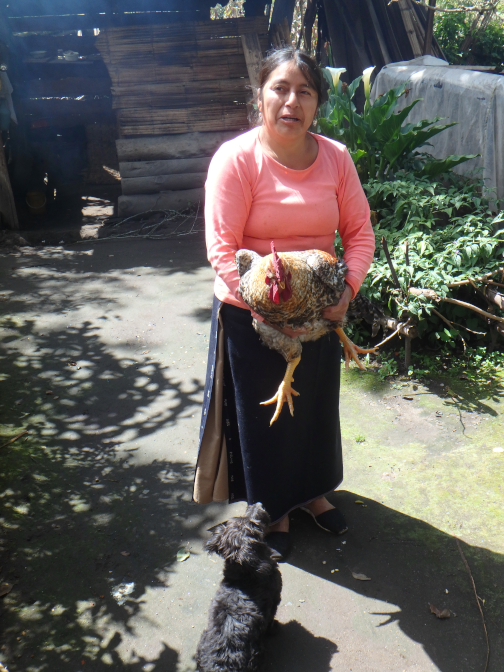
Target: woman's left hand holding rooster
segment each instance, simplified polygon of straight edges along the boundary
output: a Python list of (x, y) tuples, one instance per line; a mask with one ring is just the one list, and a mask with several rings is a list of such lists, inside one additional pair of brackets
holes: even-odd
[(338, 304), (329, 306), (322, 311), (322, 317), (333, 322), (343, 322), (344, 318), (349, 306), (349, 304), (352, 298), (352, 288), (347, 284), (345, 289), (341, 295)]

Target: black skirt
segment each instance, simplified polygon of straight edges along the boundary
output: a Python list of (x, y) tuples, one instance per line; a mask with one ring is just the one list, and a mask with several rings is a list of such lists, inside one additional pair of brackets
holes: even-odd
[(217, 341), (220, 327), (224, 341), (222, 425), (225, 437), (229, 502), (245, 501), (249, 503), (262, 502), (274, 523), (290, 511), (332, 491), (341, 483), (343, 476), (342, 452), (339, 417), (339, 396), (341, 355), (339, 337), (333, 332), (315, 341), (303, 344), (301, 360), (294, 373), (294, 387), (301, 395), (294, 398), (294, 418), (285, 404), (277, 421), (269, 426), (276, 405), (261, 406), (260, 402), (273, 397), (285, 374), (286, 362), (280, 354), (264, 345), (253, 328), (251, 312), (216, 300), (214, 304), (208, 367), (199, 446), (204, 435), (208, 408), (213, 390)]

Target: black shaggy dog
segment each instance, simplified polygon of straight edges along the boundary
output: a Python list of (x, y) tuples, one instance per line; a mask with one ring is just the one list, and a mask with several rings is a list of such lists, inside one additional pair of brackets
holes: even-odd
[(270, 520), (261, 503), (248, 506), (244, 516), (233, 518), (217, 527), (212, 537), (204, 546), (208, 551), (218, 553), (225, 561), (223, 579), (210, 607), (208, 628), (203, 632), (196, 653), (197, 671), (202, 672), (256, 672), (259, 668), (265, 635), (273, 622), (281, 596), (282, 580), (276, 561), (271, 558), (271, 550), (264, 540)]

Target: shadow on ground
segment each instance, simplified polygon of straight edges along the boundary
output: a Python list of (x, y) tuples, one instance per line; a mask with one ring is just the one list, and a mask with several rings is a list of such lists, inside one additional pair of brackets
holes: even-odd
[[(28, 426), (30, 433), (0, 449), (1, 540), (0, 582), (13, 587), (0, 599), (1, 657), (11, 672), (75, 672), (78, 668), (101, 672), (115, 668), (133, 672), (180, 672), (179, 652), (164, 645), (155, 659), (138, 656), (126, 663), (118, 652), (120, 645), (132, 634), (148, 589), (170, 585), (178, 550), (200, 542), (204, 530), (216, 522), (209, 509), (190, 504), (193, 466), (184, 460), (154, 460), (141, 464), (134, 460), (135, 443), (185, 419), (201, 401), (202, 381), (194, 377), (182, 382), (174, 370), (147, 356), (137, 342), (113, 349), (104, 343), (102, 330), (128, 292), (141, 292), (140, 265), (163, 275), (183, 271), (190, 276), (205, 264), (201, 246), (190, 243), (159, 261), (147, 261), (141, 250), (132, 249), (126, 261), (105, 244), (82, 246), (79, 256), (66, 251), (36, 250), (13, 258), (10, 274), (17, 276), (5, 291), (10, 317), (2, 317), (4, 332), (0, 387), (3, 435), (0, 445)], [(324, 580), (391, 606), (376, 613), (376, 629), (396, 623), (411, 640), (420, 643), (441, 672), (472, 672), (484, 668), (486, 645), (476, 599), (454, 537), (372, 500), (356, 505), (359, 496), (344, 491), (333, 496), (349, 521), (350, 533), (338, 539), (316, 529), (303, 512), (293, 514), (292, 526), (295, 546), (291, 564)], [(328, 672), (341, 644), (313, 634), (293, 619), (269, 641), (265, 672)], [(497, 672), (504, 656), (504, 616), (503, 555), (461, 543), (484, 607), (492, 650), (490, 672)], [(51, 313), (60, 318), (88, 302), (101, 311), (99, 320), (72, 320), (42, 329), (37, 314)], [(429, 612), (429, 602), (457, 613), (448, 620), (439, 620)], [(200, 307), (191, 315), (201, 322), (208, 322), (208, 310)], [(323, 605), (326, 619), (339, 605), (328, 603)], [(351, 572), (365, 573), (372, 581), (357, 581)]]
[[(441, 672), (471, 672), (485, 668), (486, 643), (483, 625), (470, 578), (462, 559), (454, 536), (446, 534), (424, 522), (388, 508), (372, 500), (357, 504), (363, 498), (348, 491), (339, 491), (332, 496), (333, 503), (344, 511), (350, 530), (344, 537), (334, 537), (314, 528), (312, 520), (299, 510), (293, 514), (291, 526), (296, 546), (289, 563), (302, 570), (367, 597), (390, 604), (390, 609), (374, 612), (376, 629), (396, 623), (411, 640), (419, 642)], [(502, 627), (504, 620), (504, 555), (459, 542), (470, 568), (484, 612), (491, 646), (490, 672), (499, 672), (504, 653), (504, 633)], [(276, 668), (293, 672), (325, 672), (329, 669), (323, 659), (315, 666), (309, 664), (310, 657), (304, 656), (297, 637), (292, 642), (295, 664), (286, 667), (280, 657)], [(441, 610), (448, 608), (452, 613), (451, 618), (442, 620), (430, 613), (429, 603)], [(325, 618), (331, 618), (331, 613), (338, 610), (338, 604), (322, 604)], [(354, 579), (352, 572), (370, 577), (369, 581)], [(324, 650), (326, 643), (311, 646), (320, 652)]]
[[(206, 508), (191, 505), (193, 465), (182, 461), (154, 460), (146, 464), (134, 464), (135, 443), (168, 428), (196, 411), (202, 394), (202, 381), (148, 358), (141, 340), (114, 347), (103, 338), (103, 330), (132, 291), (142, 293), (142, 287), (127, 285), (141, 282), (141, 265), (150, 273), (155, 265), (133, 247), (126, 261), (116, 259), (112, 246), (96, 249), (89, 245), (77, 254), (61, 249), (31, 250), (20, 255), (9, 255), (8, 282), (4, 285), (0, 366), (0, 446), (26, 428), (30, 432), (0, 449), (0, 582), (13, 587), (0, 601), (0, 659), (8, 665), (10, 672), (63, 671), (82, 669), (85, 664), (95, 672), (115, 668), (166, 672), (177, 669), (178, 653), (165, 646), (154, 662), (137, 657), (130, 664), (120, 659), (117, 647), (131, 631), (129, 623), (139, 613), (147, 587), (168, 585), (179, 547), (187, 548), (215, 521)], [(156, 273), (193, 272), (205, 263), (193, 241), (193, 246), (157, 262)], [(91, 306), (95, 312), (89, 320), (76, 319), (74, 311)]]

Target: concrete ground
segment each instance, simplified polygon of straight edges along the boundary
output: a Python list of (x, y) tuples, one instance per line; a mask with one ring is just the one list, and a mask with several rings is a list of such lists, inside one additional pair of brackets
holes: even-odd
[[(196, 452), (211, 307), (213, 273), (207, 266), (201, 234), (158, 240), (132, 239), (6, 250), (0, 252), (1, 373), (0, 510), (0, 660), (10, 672), (63, 672), (121, 670), (136, 672), (184, 672), (195, 669), (193, 657), (221, 571), (221, 561), (201, 550), (209, 527), (243, 510), (243, 504), (198, 506), (191, 502), (191, 484)], [(426, 385), (404, 381), (380, 382), (375, 372), (343, 374), (341, 411), (346, 471), (344, 483), (333, 499), (347, 517), (351, 530), (343, 537), (333, 537), (315, 527), (307, 515), (298, 511), (291, 517), (295, 549), (288, 563), (280, 565), (284, 583), (277, 633), (268, 640), (264, 672), (484, 672), (487, 653), (484, 627), (470, 577), (460, 552), (467, 561), (485, 619), (490, 647), (489, 672), (501, 672), (504, 655), (504, 472), (503, 379), (496, 377), (471, 383), (439, 377)], [(449, 619), (440, 619), (430, 612), (429, 605), (452, 612)], [(3, 444), (25, 430), (30, 431), (8, 445)]]

